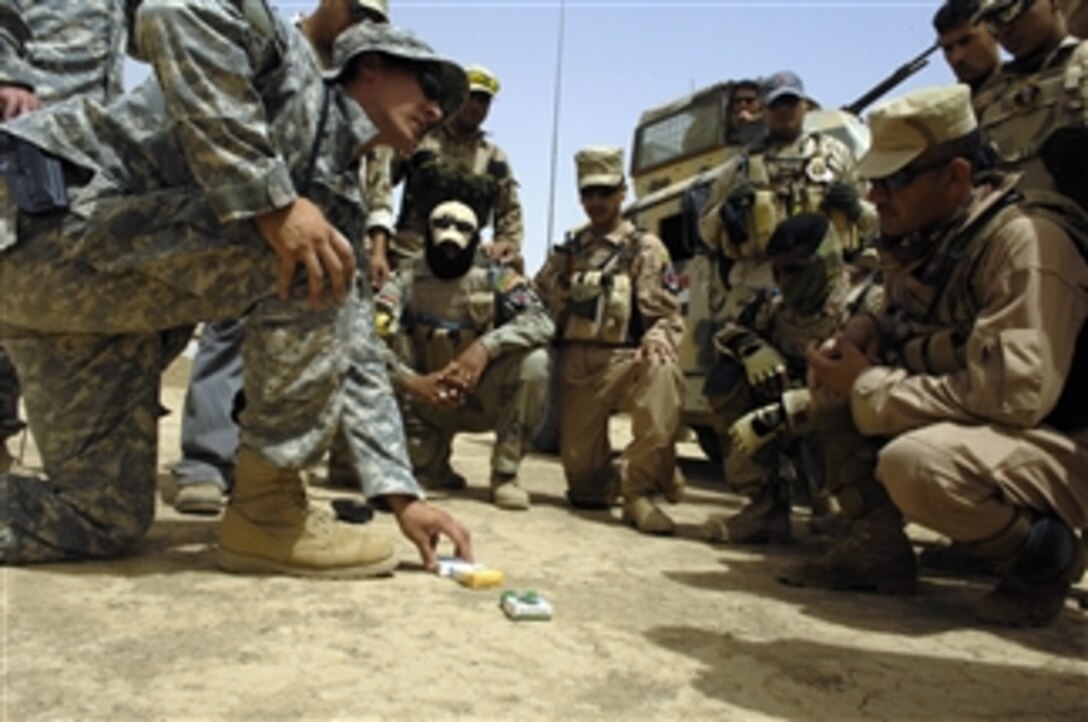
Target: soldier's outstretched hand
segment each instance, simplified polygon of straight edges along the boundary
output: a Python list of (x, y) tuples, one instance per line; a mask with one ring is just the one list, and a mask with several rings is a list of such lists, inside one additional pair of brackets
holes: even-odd
[(355, 273), (355, 257), (350, 243), (328, 222), (319, 208), (309, 200), (299, 197), (289, 206), (257, 216), (255, 221), (261, 234), (279, 257), (279, 268), (277, 280), (277, 294), (284, 299), (288, 299), (296, 267), (300, 264), (306, 269), (310, 303), (313, 308), (321, 307), (324, 298), (326, 278), (335, 301), (340, 302), (346, 297)]
[(423, 565), (429, 571), (437, 571), (437, 547), (441, 537), (445, 536), (453, 542), (456, 556), (466, 561), (473, 561), (470, 532), (447, 512), (432, 506), (417, 498), (401, 495), (391, 495), (386, 498), (395, 514), (402, 533), (415, 544), (420, 554)]

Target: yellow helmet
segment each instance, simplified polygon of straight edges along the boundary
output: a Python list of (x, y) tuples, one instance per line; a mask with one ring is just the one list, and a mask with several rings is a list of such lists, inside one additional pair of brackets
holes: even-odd
[(497, 77), (485, 67), (478, 65), (474, 65), (466, 68), (466, 73), (469, 85), (469, 92), (480, 92), (492, 96), (496, 95), (500, 88), (500, 83)]

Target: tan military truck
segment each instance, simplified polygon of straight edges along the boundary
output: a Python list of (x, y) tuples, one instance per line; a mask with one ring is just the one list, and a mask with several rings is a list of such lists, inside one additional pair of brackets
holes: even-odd
[[(709, 190), (722, 168), (762, 134), (762, 123), (740, 123), (730, 112), (730, 97), (742, 81), (725, 81), (708, 87), (664, 105), (647, 110), (640, 117), (632, 145), (630, 173), (635, 199), (624, 212), (636, 225), (659, 236), (669, 248), (680, 281), (682, 310), (688, 330), (680, 352), (680, 364), (686, 380), (682, 421), (694, 431), (705, 454), (716, 460), (720, 453), (703, 390), (706, 373), (712, 361), (713, 322), (724, 295), (718, 260), (698, 237), (697, 220)], [(840, 111), (812, 110), (806, 116), (806, 128), (836, 135), (858, 154), (867, 146), (868, 132), (854, 115)]]

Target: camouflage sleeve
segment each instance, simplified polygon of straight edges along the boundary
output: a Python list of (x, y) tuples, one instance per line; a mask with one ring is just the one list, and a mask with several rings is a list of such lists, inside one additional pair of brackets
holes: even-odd
[(505, 165), (505, 175), (499, 182), (498, 192), (494, 208), (494, 242), (505, 241), (520, 249), (522, 245), (524, 233), (522, 208), (518, 193), (518, 185), (508, 159), (502, 150), (496, 147), (494, 151), (493, 162)]
[(494, 278), (494, 289), (498, 304), (498, 316), (496, 327), (479, 339), (491, 359), (511, 352), (531, 349), (546, 345), (554, 335), (554, 325), (544, 306), (527, 279), (508, 267), (500, 267)]
[(25, 44), (31, 37), (31, 32), (24, 19), (21, 0), (0, 0), (0, 85), (19, 85), (33, 88), (33, 71), (25, 60)]
[(393, 150), (386, 146), (379, 146), (367, 156), (365, 165), (364, 192), (368, 214), (366, 225), (367, 230), (382, 229), (392, 236), (394, 223), (392, 178)]
[(545, 306), (554, 322), (558, 323), (564, 309), (565, 297), (562, 286), (562, 279), (567, 259), (566, 254), (557, 249), (553, 249), (536, 275), (533, 281), (533, 286), (538, 296)]
[(678, 297), (678, 281), (668, 250), (659, 238), (645, 233), (640, 240), (640, 247), (633, 271), (637, 304), (645, 329), (643, 342), (650, 340), (665, 343), (675, 350), (680, 346), (685, 330)]
[(725, 247), (728, 237), (720, 218), (720, 209), (737, 179), (739, 167), (738, 162), (734, 160), (727, 163), (713, 185), (699, 219), (699, 234), (702, 240), (714, 251), (722, 251)]
[(144, 4), (136, 17), (136, 44), (141, 54), (152, 63), (165, 97), (168, 112), (177, 125), (187, 161), (216, 215), (223, 222), (250, 217), (289, 205), (296, 197), (289, 169), (272, 144), (262, 99), (253, 82), (265, 68), (275, 68), (283, 62), (285, 28), (268, 9), (267, 33), (259, 29), (232, 3), (160, 3)]
[(825, 141), (829, 143), (828, 152), (831, 159), (831, 165), (836, 171), (841, 180), (853, 185), (858, 194), (861, 208), (861, 214), (856, 223), (858, 232), (864, 237), (872, 237), (876, 235), (879, 229), (878, 218), (875, 207), (867, 198), (869, 188), (868, 183), (857, 174), (856, 168), (857, 164), (856, 159), (848, 146), (832, 137), (828, 136)]
[(410, 308), (410, 287), (412, 276), (409, 266), (397, 269), (375, 295), (375, 320), (376, 330), (383, 343), (379, 344), (379, 354), (387, 366), (392, 383), (399, 388), (405, 379), (416, 375), (416, 371), (411, 365), (406, 352), (410, 348), (409, 325), (405, 320)]

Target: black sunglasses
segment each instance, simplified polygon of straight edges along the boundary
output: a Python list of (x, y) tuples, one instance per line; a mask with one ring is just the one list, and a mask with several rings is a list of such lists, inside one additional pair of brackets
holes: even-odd
[(943, 158), (926, 163), (906, 167), (887, 176), (880, 178), (869, 179), (871, 184), (887, 193), (895, 193), (909, 185), (918, 177), (927, 172), (947, 165), (951, 159)]
[(601, 198), (608, 198), (615, 194), (619, 190), (619, 186), (586, 186), (579, 191), (581, 197), (584, 198), (596, 197)]
[(1014, 0), (1003, 7), (988, 14), (980, 20), (992, 34), (997, 34), (1002, 27), (1011, 23), (1017, 19), (1034, 4), (1035, 0)]
[(449, 215), (442, 215), (430, 220), (432, 227), (441, 230), (445, 230), (454, 227), (460, 232), (466, 234), (475, 232), (476, 228), (473, 224), (467, 221), (457, 219), (453, 216)]
[(429, 69), (421, 70), (418, 77), (420, 87), (425, 98), (429, 101), (441, 104), (442, 98), (442, 87), (440, 82), (434, 71)]

